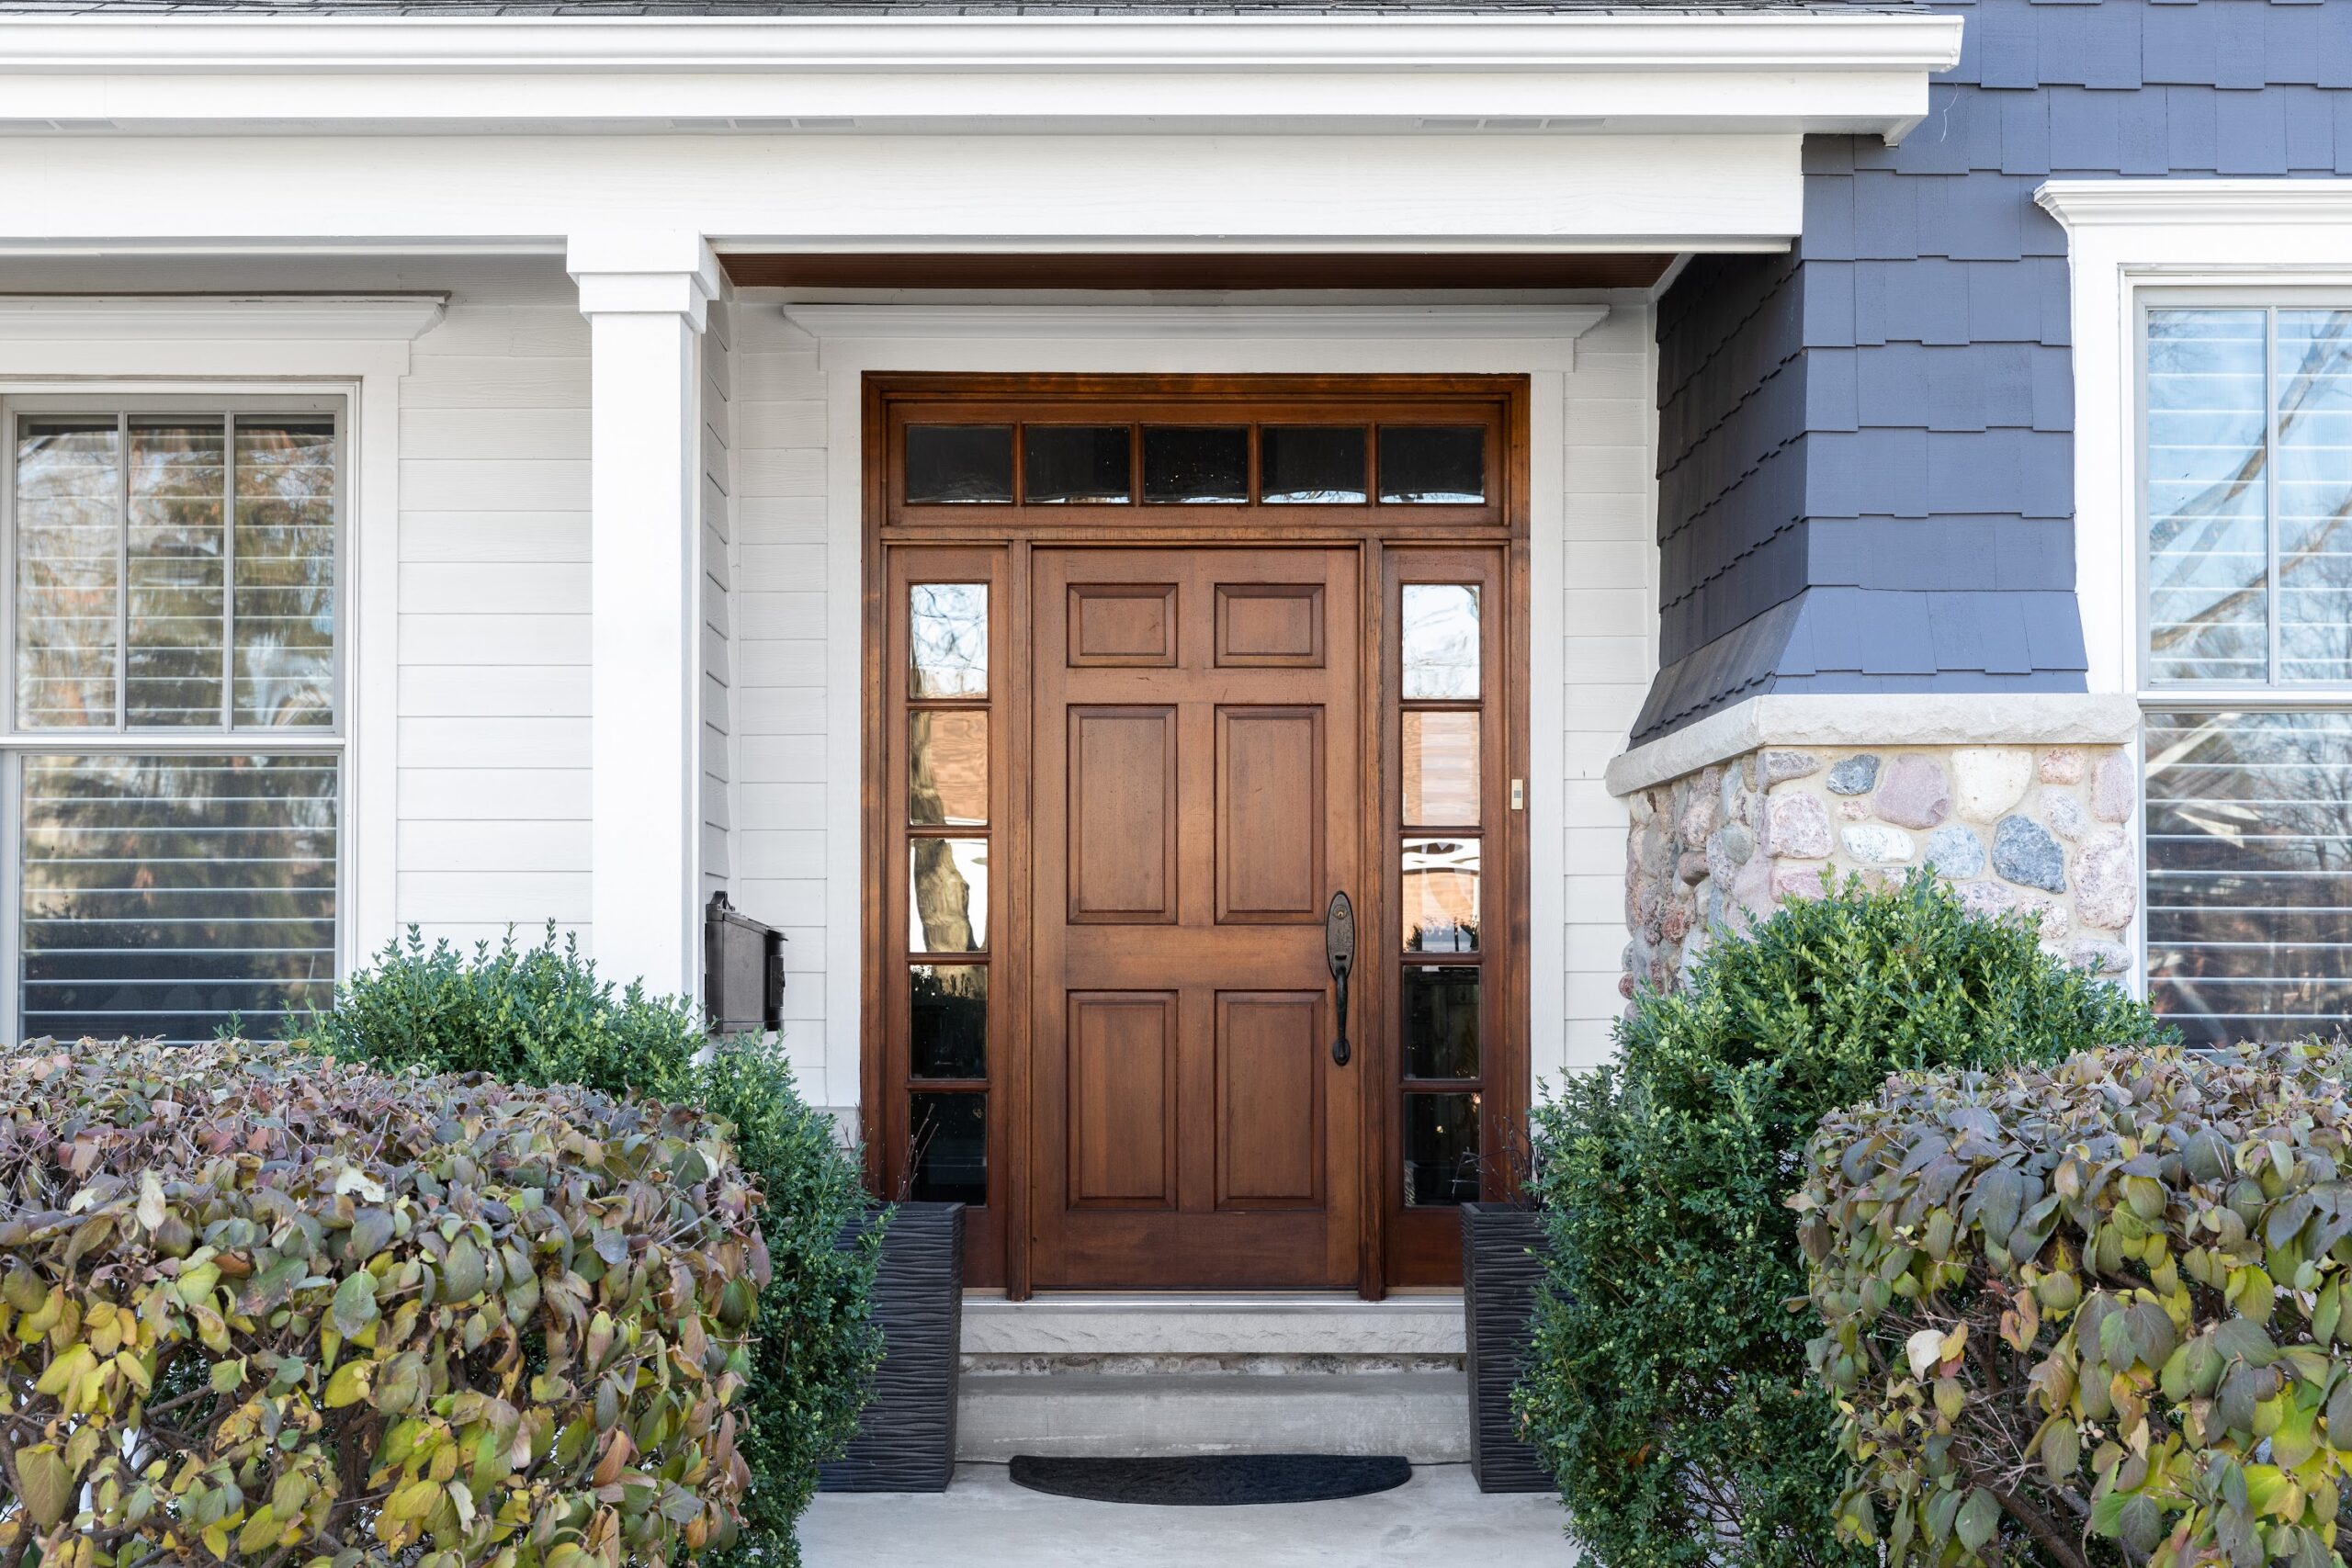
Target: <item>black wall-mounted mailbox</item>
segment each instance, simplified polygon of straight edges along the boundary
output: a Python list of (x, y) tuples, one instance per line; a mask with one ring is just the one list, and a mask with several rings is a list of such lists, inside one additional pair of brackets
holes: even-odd
[(782, 1026), (784, 932), (734, 910), (725, 892), (713, 893), (706, 910), (704, 1000), (711, 1034), (778, 1030)]

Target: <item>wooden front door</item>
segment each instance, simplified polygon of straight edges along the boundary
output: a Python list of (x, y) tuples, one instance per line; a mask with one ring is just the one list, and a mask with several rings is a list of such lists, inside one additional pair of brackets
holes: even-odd
[(1363, 1062), (1336, 1063), (1333, 987), (1325, 958), (1325, 910), (1336, 890), (1364, 899), (1361, 841), (1377, 798), (1362, 748), (1360, 551), (1345, 548), (1040, 548), (1032, 573), (1034, 892), (1034, 1277), (1038, 1287), (1342, 1287), (1358, 1281)]

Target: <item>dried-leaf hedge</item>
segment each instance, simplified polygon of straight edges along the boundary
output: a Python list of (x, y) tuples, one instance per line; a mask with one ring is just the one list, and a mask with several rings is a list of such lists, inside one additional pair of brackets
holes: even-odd
[(1851, 1476), (1839, 1526), (1849, 1538), (1882, 1544), (1888, 1568), (2025, 1557), (2063, 1564), (2326, 1568), (2338, 1562), (2338, 1515), (2352, 1459), (2352, 1290), (2351, 1050), (2304, 1044), (2194, 1055), (2165, 1049), (2084, 1053), (2055, 1067), (1899, 1077), (1872, 1102), (1826, 1118), (1810, 1150), (1808, 1182), (1794, 1200), (1825, 1334), (1812, 1344), (1812, 1363), (1837, 1396)]
[(396, 1076), (241, 1042), (192, 1048), (86, 1043), (0, 1057), (0, 1551), (38, 1545), (43, 1568), (228, 1561), (262, 1565), (563, 1568), (674, 1562), (730, 1538), (744, 1473), (729, 1404), (741, 1381), (746, 1330), (768, 1262), (752, 1215), (754, 1195), (711, 1125), (688, 1112), (581, 1090), (516, 1089), (485, 1078)]

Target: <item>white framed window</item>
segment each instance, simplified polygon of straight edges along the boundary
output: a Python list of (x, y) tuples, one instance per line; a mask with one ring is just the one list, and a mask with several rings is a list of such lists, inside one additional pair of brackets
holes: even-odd
[(0, 549), (8, 566), (0, 631), (11, 665), (0, 751), (0, 855), (6, 900), (0, 932), (17, 1005), (17, 1038), (140, 1035), (197, 1040), (231, 1026), (269, 1034), (287, 1008), (328, 998), (341, 951), (347, 742), (349, 401), (343, 394), (253, 389), (22, 396), (0, 400), (6, 468), (0, 488)]
[(2135, 656), (2143, 714), (2146, 977), (2150, 1001), (2196, 1045), (2333, 1032), (2352, 1010), (2352, 292), (2244, 284), (2220, 289), (2150, 287), (2135, 289), (2140, 615)]

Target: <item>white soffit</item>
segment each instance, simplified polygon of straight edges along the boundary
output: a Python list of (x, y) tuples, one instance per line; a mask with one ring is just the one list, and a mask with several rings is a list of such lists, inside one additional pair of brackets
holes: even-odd
[(1854, 9), (1728, 14), (967, 16), (711, 17), (40, 15), (0, 17), (0, 130), (37, 132), (300, 130), (310, 134), (434, 130), (763, 132), (899, 130), (1392, 130), (1473, 133), (1718, 131), (1903, 135), (1927, 112), (1928, 77), (1957, 62), (1961, 17)]

